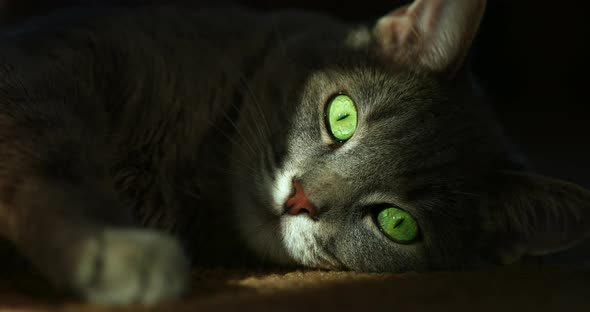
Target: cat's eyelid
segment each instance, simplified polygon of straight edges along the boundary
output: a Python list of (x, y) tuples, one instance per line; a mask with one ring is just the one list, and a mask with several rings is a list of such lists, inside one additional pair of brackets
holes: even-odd
[(359, 205), (366, 207), (371, 207), (389, 205), (404, 208), (410, 206), (402, 200), (402, 199), (398, 197), (393, 195), (380, 192), (374, 192), (362, 197), (359, 201)]

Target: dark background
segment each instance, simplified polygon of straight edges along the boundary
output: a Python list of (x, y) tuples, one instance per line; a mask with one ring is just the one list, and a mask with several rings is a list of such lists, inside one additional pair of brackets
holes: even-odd
[[(588, 137), (590, 130), (587, 95), (590, 51), (590, 20), (579, 1), (568, 0), (554, 1), (531, 1), (489, 0), (487, 12), (472, 51), (472, 59), (474, 72), (487, 90), (495, 99), (495, 107), (509, 134), (529, 158), (535, 170), (539, 173), (573, 181), (590, 189), (590, 167), (586, 162), (590, 157), (590, 148)], [(371, 21), (407, 1), (393, 0), (370, 0), (333, 2), (314, 0), (237, 0), (231, 1), (145, 0), (71, 0), (36, 1), (32, 0), (0, 0), (0, 24), (18, 21), (24, 16), (42, 14), (49, 9), (73, 3), (94, 4), (107, 2), (134, 5), (149, 3), (181, 3), (185, 5), (200, 5), (206, 1), (218, 5), (231, 2), (267, 10), (285, 7), (311, 9), (324, 12), (352, 21)]]

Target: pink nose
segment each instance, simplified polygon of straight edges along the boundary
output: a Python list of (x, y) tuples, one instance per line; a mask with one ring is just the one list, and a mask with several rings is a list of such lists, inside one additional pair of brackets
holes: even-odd
[(293, 181), (293, 186), (294, 190), (288, 199), (285, 204), (285, 211), (289, 214), (293, 215), (297, 215), (301, 213), (307, 213), (311, 218), (317, 214), (317, 210), (313, 204), (304, 193), (303, 186), (299, 181)]

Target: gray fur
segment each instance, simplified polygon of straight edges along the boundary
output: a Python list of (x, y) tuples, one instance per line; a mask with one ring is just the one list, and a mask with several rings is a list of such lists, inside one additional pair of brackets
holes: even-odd
[[(0, 47), (0, 233), (56, 284), (100, 303), (151, 303), (180, 295), (186, 272), (183, 253), (162, 231), (177, 236), (196, 265), (271, 264), (365, 271), (395, 271), (469, 268), (498, 262), (506, 252), (517, 250), (513, 259), (551, 247), (569, 246), (587, 235), (589, 192), (572, 186), (553, 194), (547, 181), (525, 173), (510, 150), (483, 97), (460, 64), (466, 52), (455, 50), (428, 59), (428, 66), (412, 61), (413, 54), (389, 52), (405, 46), (383, 46), (383, 36), (394, 30), (382, 22), (377, 36), (371, 27), (346, 24), (326, 16), (299, 12), (264, 14), (242, 10), (208, 10), (184, 11), (163, 8), (129, 11), (63, 12), (39, 22), (3, 32)], [(327, 101), (337, 93), (347, 93), (358, 105), (358, 131), (344, 145), (333, 141), (326, 130), (324, 115)], [(399, 206), (412, 214), (420, 226), (420, 240), (403, 246), (387, 239), (374, 224), (375, 210), (387, 204)], [(282, 206), (290, 191), (291, 178), (301, 181), (310, 200), (319, 209), (316, 217), (284, 215)], [(466, 49), (474, 34), (473, 29), (457, 35), (462, 44), (443, 41), (448, 49)], [(576, 222), (561, 226), (546, 226), (548, 212)], [(416, 53), (431, 48), (418, 37), (413, 43)], [(161, 288), (166, 276), (173, 278), (174, 290)], [(127, 276), (117, 280), (121, 265), (130, 267)], [(153, 283), (137, 286), (145, 271)], [(556, 241), (548, 235), (558, 228), (564, 237)], [(158, 259), (139, 257), (163, 249)], [(501, 170), (521, 170), (517, 179)], [(131, 256), (118, 246), (134, 245)], [(152, 228), (143, 232), (134, 228), (140, 225)], [(88, 261), (88, 245), (94, 256)], [(448, 54), (457, 59), (441, 59)]]

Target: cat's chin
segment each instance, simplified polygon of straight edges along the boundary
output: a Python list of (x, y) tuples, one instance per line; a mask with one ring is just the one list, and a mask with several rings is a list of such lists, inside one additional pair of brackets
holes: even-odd
[(343, 269), (343, 266), (337, 258), (323, 246), (322, 242), (331, 237), (330, 229), (319, 221), (315, 221), (304, 214), (294, 216), (284, 215), (281, 217), (279, 230), (280, 240), (287, 254), (291, 260), (299, 265), (314, 268), (336, 270)]

